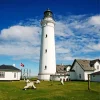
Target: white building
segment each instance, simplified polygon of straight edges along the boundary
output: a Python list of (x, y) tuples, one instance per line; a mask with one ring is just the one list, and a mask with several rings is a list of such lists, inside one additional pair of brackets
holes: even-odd
[(0, 80), (20, 80), (21, 76), (21, 70), (20, 70), (17, 68), (11, 65), (1, 65), (0, 68)]
[(50, 75), (52, 75), (56, 73), (56, 65), (55, 50), (55, 40), (54, 31), (54, 27), (55, 21), (54, 21), (52, 16), (53, 14), (49, 9), (44, 12), (44, 17), (41, 22), (42, 29), (41, 42), (40, 57), (39, 70), (38, 79), (43, 80), (50, 80)]
[(88, 80), (88, 74), (89, 74), (100, 71), (100, 60), (99, 59), (93, 60), (87, 60), (75, 59), (72, 65), (72, 67), (70, 71), (70, 79), (73, 80)]
[(56, 74), (55, 75), (51, 75), (50, 79), (51, 77), (51, 80), (58, 81), (64, 80), (65, 81), (69, 81), (69, 74), (71, 66), (69, 65), (57, 65), (56, 68)]
[(100, 71), (90, 74), (90, 79), (91, 81), (100, 82)]

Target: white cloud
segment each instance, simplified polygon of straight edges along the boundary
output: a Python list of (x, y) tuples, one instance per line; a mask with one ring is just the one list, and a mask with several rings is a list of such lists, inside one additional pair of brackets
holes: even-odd
[(55, 27), (55, 32), (56, 36), (60, 36), (58, 37), (62, 36), (66, 37), (67, 36), (72, 36), (73, 34), (73, 33), (68, 27), (66, 23), (59, 21), (57, 21)]
[(100, 15), (98, 15), (90, 17), (89, 22), (91, 23), (89, 24), (96, 25), (100, 25)]
[[(89, 16), (89, 17), (86, 15), (82, 16), (69, 16), (65, 18), (62, 19), (64, 19), (63, 22), (61, 18), (60, 24), (61, 22), (63, 26), (64, 24), (64, 28), (65, 27), (68, 27), (62, 30), (64, 31), (63, 34), (66, 34), (67, 33), (67, 29), (68, 28), (69, 31), (70, 29), (72, 34), (69, 34), (70, 37), (69, 37), (66, 35), (60, 35), (64, 37), (59, 37), (58, 40), (60, 41), (56, 41), (56, 45), (60, 45), (60, 47), (64, 49), (65, 48), (69, 51), (67, 55), (66, 54), (61, 56), (61, 54), (59, 59), (62, 60), (60, 59), (67, 60), (72, 60), (76, 58), (83, 59), (81, 58), (85, 59), (87, 58), (89, 59), (98, 57), (99, 56), (95, 56), (100, 54), (97, 54), (97, 51), (100, 51), (100, 47), (99, 47), (98, 43), (100, 43), (100, 27), (98, 27), (99, 25), (99, 17), (98, 20), (98, 26), (96, 22), (97, 20), (91, 23), (90, 24), (91, 18), (93, 21), (93, 18), (97, 18), (97, 16)], [(88, 54), (91, 52), (95, 52), (95, 55), (94, 55), (92, 54)], [(93, 26), (93, 23), (97, 25)], [(59, 30), (62, 26), (60, 25), (59, 28), (60, 26)]]
[(38, 55), (39, 57), (40, 43), (40, 31), (41, 31), (40, 27), (34, 26), (26, 26), (14, 25), (16, 26), (12, 26), (7, 29), (5, 29), (1, 30), (0, 39), (2, 40), (2, 44), (0, 44), (0, 54), (3, 55), (13, 56), (14, 59), (32, 59), (32, 57), (34, 61), (37, 57)]
[[(85, 15), (74, 15), (72, 16), (68, 16), (63, 18), (63, 16), (62, 15), (62, 19), (56, 20), (55, 30), (56, 42), (56, 56), (57, 60), (62, 61), (74, 60), (76, 58), (90, 58), (90, 59), (94, 57), (95, 58), (99, 56), (93, 56), (88, 54), (91, 52), (93, 52), (98, 53), (96, 52), (100, 50), (100, 27), (98, 27), (99, 23), (99, 16), (91, 16), (89, 17)], [(39, 61), (40, 45), (40, 41), (41, 29), (39, 25), (40, 23), (37, 22), (37, 20), (31, 19), (30, 20), (26, 25), (22, 25), (22, 21), (20, 24), (13, 26), (12, 26), (7, 29), (3, 29), (1, 30), (0, 39), (1, 42), (0, 47), (0, 55), (5, 55), (12, 56), (14, 60), (23, 59), (30, 59), (36, 62)]]
[(93, 43), (92, 43), (87, 46), (90, 50), (90, 52), (93, 52), (100, 51), (100, 42), (99, 44)]
[(61, 47), (56, 47), (56, 53), (69, 53), (70, 52), (69, 49)]
[(13, 40), (16, 39), (14, 40), (26, 41), (30, 41), (30, 42), (36, 39), (38, 39), (39, 34), (40, 32), (40, 28), (35, 26), (24, 26), (16, 25), (14, 26), (9, 27), (11, 28), (1, 30), (1, 36), (0, 36), (2, 39), (9, 40)]

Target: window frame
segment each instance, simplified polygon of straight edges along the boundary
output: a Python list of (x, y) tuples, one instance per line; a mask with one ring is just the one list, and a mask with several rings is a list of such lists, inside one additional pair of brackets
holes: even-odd
[(14, 71), (14, 78), (16, 78), (16, 73)]
[(0, 72), (0, 78), (5, 78), (5, 72), (1, 71)]
[(97, 65), (97, 69), (99, 69), (99, 65)]
[(45, 49), (45, 53), (47, 53), (47, 49)]
[(64, 71), (68, 70), (66, 69), (68, 68), (64, 68)]
[(47, 38), (47, 34), (46, 33), (45, 38)]
[(79, 78), (81, 79), (81, 74), (79, 74)]
[(95, 77), (95, 75), (92, 76)]
[(45, 64), (45, 69), (46, 71), (47, 67)]

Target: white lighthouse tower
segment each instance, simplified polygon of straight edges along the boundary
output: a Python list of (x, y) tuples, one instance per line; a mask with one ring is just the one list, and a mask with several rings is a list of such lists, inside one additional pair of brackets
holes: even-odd
[(55, 49), (55, 39), (54, 32), (54, 28), (55, 20), (54, 22), (52, 15), (53, 17), (53, 14), (49, 9), (44, 12), (44, 17), (41, 22), (42, 30), (41, 42), (40, 57), (39, 71), (38, 78), (41, 80), (50, 80), (50, 75), (54, 75), (56, 72), (56, 64)]

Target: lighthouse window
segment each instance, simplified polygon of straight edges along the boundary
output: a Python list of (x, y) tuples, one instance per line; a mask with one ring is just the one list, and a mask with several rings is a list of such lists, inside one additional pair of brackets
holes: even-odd
[(64, 71), (66, 71), (66, 68), (64, 68)]
[(45, 37), (46, 39), (47, 37), (47, 33)]
[(47, 53), (47, 49), (45, 49), (45, 53)]
[(47, 68), (47, 66), (45, 66), (45, 71)]

